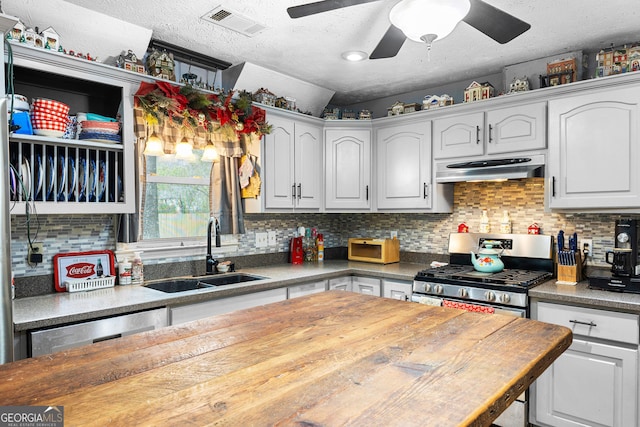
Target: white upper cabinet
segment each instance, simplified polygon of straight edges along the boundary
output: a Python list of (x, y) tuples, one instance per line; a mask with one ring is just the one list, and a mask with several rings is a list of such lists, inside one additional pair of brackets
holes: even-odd
[(640, 187), (638, 167), (640, 163), (640, 152), (638, 143), (640, 118), (640, 87), (635, 86), (602, 89), (563, 97), (549, 101), (549, 149), (547, 173), (549, 204), (551, 208), (581, 209), (640, 208)]
[(468, 113), (434, 119), (433, 124), (433, 159), (441, 159), (499, 154), (542, 149), (546, 148), (546, 102), (536, 102), (534, 103), (520, 103), (499, 108), (489, 109), (485, 107), (482, 111), (476, 111)]
[(323, 144), (321, 127), (304, 123), (296, 123), (295, 132), (296, 137), (295, 144), (295, 158), (296, 206), (300, 208), (320, 209), (322, 200), (322, 175), (321, 171), (323, 164), (322, 152)]
[(344, 210), (371, 210), (371, 130), (351, 127), (325, 128), (325, 207), (329, 210), (335, 209)]
[(264, 137), (264, 170), (265, 209), (291, 209), (296, 208), (318, 210), (321, 206), (322, 131), (319, 126), (307, 123), (288, 117), (283, 117), (269, 112), (267, 119), (272, 126), (272, 132)]
[(484, 112), (474, 112), (476, 113), (465, 114), (439, 118), (433, 121), (433, 155), (434, 159), (450, 158), (470, 156), (478, 156), (484, 154), (484, 138), (483, 134), (484, 120)]
[(376, 173), (376, 205), (378, 209), (413, 209), (430, 208), (432, 204), (433, 189), (431, 159), (431, 122), (423, 119), (417, 121), (396, 123), (375, 129), (375, 149), (377, 162)]
[(546, 148), (546, 102), (538, 102), (497, 109), (488, 110), (486, 114), (487, 128), (487, 154), (495, 154), (542, 149)]

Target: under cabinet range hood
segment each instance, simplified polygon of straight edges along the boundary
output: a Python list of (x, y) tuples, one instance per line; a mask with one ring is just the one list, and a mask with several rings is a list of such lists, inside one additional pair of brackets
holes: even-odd
[(458, 161), (440, 162), (436, 164), (436, 183), (442, 183), (485, 181), (501, 181), (509, 179), (516, 179), (536, 177), (542, 177), (544, 172), (545, 159), (543, 154), (536, 154), (534, 155), (509, 157), (499, 158), (487, 158), (478, 160)]

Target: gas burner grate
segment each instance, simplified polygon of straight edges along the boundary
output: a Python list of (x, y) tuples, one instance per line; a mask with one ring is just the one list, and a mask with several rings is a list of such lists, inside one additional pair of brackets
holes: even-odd
[(462, 265), (449, 264), (444, 266), (431, 268), (423, 270), (417, 273), (417, 277), (430, 278), (452, 278), (456, 274), (460, 274), (474, 271), (474, 268), (472, 266)]
[(515, 286), (529, 287), (539, 283), (544, 280), (552, 276), (552, 274), (548, 272), (533, 271), (525, 270), (514, 270), (507, 269), (496, 273), (479, 273), (474, 271), (467, 273), (463, 273), (452, 276), (452, 279), (456, 279), (476, 281), (486, 283)]
[(540, 283), (548, 278), (552, 277), (551, 273), (543, 271), (538, 271), (515, 269), (506, 269), (500, 272), (492, 273), (478, 272), (471, 266), (450, 264), (445, 266), (423, 270), (418, 273), (416, 277), (418, 280), (423, 279), (448, 279), (451, 281), (458, 280), (468, 282), (472, 282), (523, 287), (529, 287)]

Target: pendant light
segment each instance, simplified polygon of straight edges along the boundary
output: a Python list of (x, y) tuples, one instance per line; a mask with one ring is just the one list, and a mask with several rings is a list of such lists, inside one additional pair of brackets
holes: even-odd
[(406, 37), (412, 40), (425, 42), (430, 50), (432, 42), (437, 39), (441, 40), (452, 32), (458, 23), (466, 16), (470, 9), (470, 0), (402, 0), (391, 9), (389, 17), (392, 24), (402, 30)]
[(148, 138), (145, 145), (145, 149), (143, 154), (147, 156), (163, 156), (165, 153), (163, 147), (164, 143), (158, 136), (154, 131)]
[(190, 161), (194, 159), (193, 148), (192, 144), (188, 140), (186, 137), (183, 137), (181, 141), (175, 146), (176, 152), (175, 157), (178, 159)]
[(219, 156), (215, 147), (210, 141), (205, 147), (202, 154), (201, 161), (216, 162), (219, 158)]

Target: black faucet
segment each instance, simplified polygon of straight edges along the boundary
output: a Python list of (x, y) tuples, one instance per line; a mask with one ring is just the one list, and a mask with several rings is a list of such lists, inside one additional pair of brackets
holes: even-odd
[(207, 243), (206, 266), (206, 274), (213, 274), (217, 273), (217, 267), (218, 261), (212, 257), (212, 252), (211, 233), (213, 228), (215, 237), (215, 247), (221, 247), (220, 236), (220, 230), (219, 221), (214, 216), (210, 216), (208, 223), (207, 230)]

